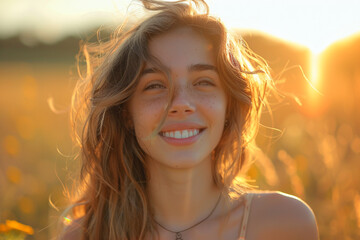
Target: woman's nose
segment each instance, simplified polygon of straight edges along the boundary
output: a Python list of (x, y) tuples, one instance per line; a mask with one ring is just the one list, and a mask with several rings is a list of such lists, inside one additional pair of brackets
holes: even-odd
[(195, 111), (195, 103), (194, 103), (192, 95), (191, 90), (188, 86), (182, 86), (184, 87), (179, 87), (174, 89), (174, 94), (170, 109), (169, 110), (169, 116), (185, 116), (191, 114)]

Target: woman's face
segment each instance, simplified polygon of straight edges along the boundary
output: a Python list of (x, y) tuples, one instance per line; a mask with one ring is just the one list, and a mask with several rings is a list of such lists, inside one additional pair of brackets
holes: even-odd
[(148, 161), (153, 161), (172, 168), (190, 168), (204, 161), (210, 161), (210, 155), (219, 142), (223, 132), (227, 102), (227, 98), (217, 71), (213, 51), (213, 47), (209, 41), (189, 28), (179, 28), (155, 37), (149, 42), (149, 52), (154, 56), (168, 69), (171, 76), (174, 89), (174, 97), (159, 133), (154, 136), (150, 136), (158, 126), (164, 114), (170, 91), (170, 82), (165, 74), (147, 62), (129, 106), (135, 132), (139, 144), (148, 156)]

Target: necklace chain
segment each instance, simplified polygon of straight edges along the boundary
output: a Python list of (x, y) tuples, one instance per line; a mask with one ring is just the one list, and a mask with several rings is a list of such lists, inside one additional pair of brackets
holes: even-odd
[(156, 223), (161, 227), (167, 231), (170, 232), (175, 233), (176, 240), (183, 240), (181, 232), (184, 232), (200, 224), (206, 220), (212, 215), (219, 203), (221, 198), (221, 194), (220, 194), (218, 199), (214, 207), (209, 214), (205, 218), (193, 225), (183, 230), (179, 231), (173, 231), (165, 227), (159, 223), (154, 219), (155, 223)]

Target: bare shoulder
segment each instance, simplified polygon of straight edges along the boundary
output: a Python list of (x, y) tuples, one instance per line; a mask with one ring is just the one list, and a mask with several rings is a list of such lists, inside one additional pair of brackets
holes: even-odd
[(59, 240), (81, 240), (83, 231), (81, 230), (83, 229), (82, 226), (81, 219), (76, 219), (78, 220), (74, 220), (72, 223), (65, 227), (63, 231), (60, 235), (58, 239)]
[(254, 193), (252, 203), (249, 219), (247, 235), (247, 239), (252, 240), (262, 239), (273, 240), (286, 240), (290, 239), (295, 240), (318, 240), (318, 230), (315, 216), (311, 208), (302, 200), (294, 196), (279, 192), (261, 192), (259, 193)]

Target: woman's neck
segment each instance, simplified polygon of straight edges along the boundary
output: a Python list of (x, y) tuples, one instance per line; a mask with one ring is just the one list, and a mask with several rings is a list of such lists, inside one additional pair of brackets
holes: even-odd
[(187, 169), (171, 169), (160, 164), (151, 162), (149, 165), (150, 177), (148, 184), (148, 192), (156, 220), (162, 225), (173, 231), (181, 231), (197, 223), (209, 215), (212, 210), (215, 206), (222, 191), (215, 185), (212, 174), (211, 167), (211, 160), (204, 161), (198, 166)]

